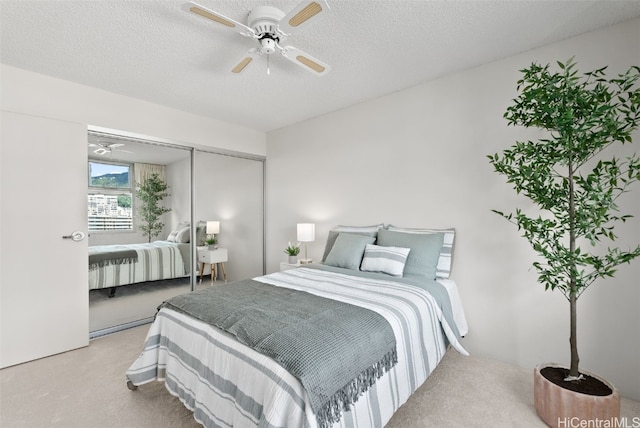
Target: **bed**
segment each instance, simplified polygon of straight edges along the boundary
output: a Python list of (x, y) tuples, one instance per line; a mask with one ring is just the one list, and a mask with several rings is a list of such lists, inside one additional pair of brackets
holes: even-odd
[[(89, 246), (89, 290), (109, 288), (111, 292), (110, 297), (114, 296), (116, 287), (143, 282), (178, 278), (190, 275), (191, 271), (191, 243), (191, 228), (188, 220), (179, 223), (168, 235), (166, 239), (147, 243), (126, 244), (93, 246)], [(206, 223), (202, 221), (196, 223), (196, 233), (197, 245), (203, 245), (206, 232)]]
[(89, 247), (89, 290), (111, 288), (113, 294), (115, 287), (142, 282), (177, 278), (189, 275), (190, 271), (190, 244), (167, 241), (157, 241), (149, 243), (96, 246)]
[[(356, 395), (327, 417), (324, 407), (318, 407), (316, 386), (311, 387), (306, 378), (296, 374), (287, 361), (257, 349), (240, 337), (262, 323), (260, 302), (256, 302), (257, 311), (249, 310), (251, 320), (238, 331), (221, 328), (219, 324), (184, 310), (185, 306), (171, 306), (172, 299), (161, 307), (147, 335), (143, 351), (125, 374), (130, 390), (154, 380), (164, 381), (166, 388), (194, 413), (194, 418), (205, 427), (231, 426), (238, 427), (270, 426), (277, 427), (383, 427), (394, 413), (427, 378), (450, 347), (467, 356), (460, 339), (468, 330), (455, 282), (447, 278), (436, 278), (435, 274), (443, 244), (442, 232), (433, 246), (428, 269), (433, 270), (435, 276), (414, 275), (415, 268), (422, 272), (426, 254), (416, 242), (424, 239), (411, 233), (391, 234), (392, 241), (402, 242), (405, 247), (390, 246), (389, 233), (375, 230), (375, 237), (355, 231), (337, 231), (328, 241), (322, 263), (274, 273), (248, 280), (251, 284), (237, 282), (213, 287), (191, 294), (196, 307), (210, 293), (214, 296), (230, 292), (236, 287), (262, 287), (266, 290), (283, 290), (330, 300), (374, 314), (384, 319), (394, 339), (394, 362), (376, 373)], [(396, 254), (380, 257), (375, 251), (394, 252), (396, 247), (406, 251), (401, 275), (389, 274), (396, 271)], [(325, 335), (319, 332), (315, 341), (319, 355), (332, 345), (332, 333)], [(380, 328), (360, 329), (361, 340), (371, 340), (373, 353)], [(221, 318), (236, 317), (238, 307)], [(360, 342), (354, 341), (354, 348), (358, 348)], [(348, 380), (347, 385), (353, 385), (355, 380)]]

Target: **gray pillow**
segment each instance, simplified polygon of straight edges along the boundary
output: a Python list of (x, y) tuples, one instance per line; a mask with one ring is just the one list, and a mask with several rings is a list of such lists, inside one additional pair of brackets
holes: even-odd
[(426, 234), (442, 232), (444, 235), (444, 239), (438, 262), (436, 276), (438, 278), (449, 278), (451, 273), (454, 250), (455, 232), (455, 228), (443, 229), (411, 228), (400, 227), (389, 224), (387, 230), (404, 232), (407, 233), (415, 233)]
[(430, 279), (435, 279), (437, 266), (441, 248), (443, 244), (444, 237), (444, 233), (419, 234), (394, 231), (383, 229), (378, 232), (377, 245), (384, 246), (393, 246), (407, 248), (411, 249), (408, 255), (404, 271), (404, 275), (416, 275), (426, 277)]
[(177, 232), (174, 242), (179, 243), (189, 243), (190, 241), (190, 237), (191, 231), (190, 226), (185, 226)]
[(206, 245), (205, 241), (206, 235), (206, 222), (202, 221), (197, 222), (196, 233), (196, 244), (197, 246), (201, 246)]
[(374, 237), (367, 236), (348, 233), (340, 233), (337, 237), (330, 251), (325, 260), (325, 264), (332, 266), (345, 268), (355, 270), (359, 270), (360, 265), (362, 260), (366, 245), (371, 244), (375, 241)]
[(377, 231), (365, 232), (344, 232), (336, 230), (331, 230), (328, 235), (322, 259), (323, 263), (325, 261), (333, 246), (339, 234), (352, 234), (364, 236), (373, 237), (375, 243), (375, 238), (377, 234)]
[[(183, 221), (178, 224), (175, 229), (172, 230), (166, 240), (172, 242), (180, 243), (184, 243), (184, 227), (188, 228), (190, 224), (188, 221)], [(187, 239), (186, 243), (188, 243), (190, 237), (188, 232), (187, 234)], [(183, 235), (178, 236), (181, 232)]]

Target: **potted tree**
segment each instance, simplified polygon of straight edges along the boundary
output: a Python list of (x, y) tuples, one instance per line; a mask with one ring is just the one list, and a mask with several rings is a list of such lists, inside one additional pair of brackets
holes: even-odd
[(139, 227), (143, 235), (148, 237), (148, 242), (159, 235), (165, 225), (161, 220), (161, 215), (172, 210), (160, 205), (163, 199), (170, 195), (168, 192), (169, 186), (155, 173), (141, 183), (137, 183), (136, 196), (141, 203), (137, 210), (137, 215), (139, 219)]
[(569, 303), (570, 327), (570, 367), (540, 365), (534, 370), (534, 399), (537, 412), (548, 425), (557, 426), (576, 416), (582, 420), (609, 419), (619, 416), (620, 407), (617, 389), (604, 380), (580, 370), (577, 337), (577, 301), (586, 289), (598, 280), (613, 276), (618, 265), (629, 262), (640, 255), (640, 245), (634, 249), (596, 248), (601, 241), (615, 242), (614, 226), (632, 217), (619, 212), (616, 202), (640, 177), (640, 160), (636, 154), (624, 159), (603, 156), (610, 145), (632, 143), (632, 132), (638, 128), (640, 117), (639, 67), (633, 65), (626, 73), (615, 78), (606, 78), (605, 67), (580, 75), (573, 58), (565, 63), (557, 62), (557, 70), (534, 63), (528, 68), (521, 70), (522, 78), (517, 82), (518, 95), (504, 115), (509, 125), (539, 128), (545, 136), (537, 141), (518, 142), (502, 152), (488, 157), (496, 172), (504, 175), (517, 192), (529, 198), (538, 208), (533, 216), (518, 208), (510, 213), (493, 210), (516, 225), (540, 257), (533, 265), (538, 275), (538, 281), (547, 289), (560, 291)]

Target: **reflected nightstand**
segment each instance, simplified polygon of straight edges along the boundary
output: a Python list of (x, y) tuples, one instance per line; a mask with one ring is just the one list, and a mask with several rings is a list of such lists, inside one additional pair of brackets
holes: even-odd
[(198, 261), (200, 264), (200, 282), (202, 282), (203, 273), (204, 273), (205, 264), (209, 264), (211, 269), (211, 282), (213, 283), (217, 277), (217, 264), (220, 264), (222, 271), (224, 280), (226, 283), (227, 279), (224, 263), (228, 261), (228, 253), (226, 248), (218, 248), (216, 249), (198, 249), (197, 253), (198, 255)]

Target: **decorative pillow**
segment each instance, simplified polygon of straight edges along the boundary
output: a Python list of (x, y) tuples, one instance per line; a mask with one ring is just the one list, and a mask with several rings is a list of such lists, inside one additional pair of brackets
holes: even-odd
[(330, 230), (328, 235), (322, 259), (323, 263), (325, 261), (333, 246), (339, 234), (351, 234), (363, 236), (373, 237), (375, 243), (375, 238), (377, 235), (377, 230), (368, 232), (346, 232), (334, 230)]
[(189, 243), (190, 241), (191, 230), (190, 226), (186, 226), (179, 230), (177, 234), (176, 233), (175, 242), (178, 243)]
[(367, 244), (371, 244), (376, 240), (373, 237), (348, 233), (340, 233), (337, 237), (333, 246), (326, 258), (325, 264), (332, 266), (345, 268), (355, 270), (359, 270), (365, 248)]
[(435, 279), (436, 275), (436, 269), (441, 248), (443, 244), (444, 234), (442, 233), (419, 234), (394, 231), (383, 229), (378, 232), (378, 237), (377, 244), (381, 246), (395, 246), (410, 249), (405, 266), (404, 275), (417, 275), (431, 279)]
[(397, 227), (390, 224), (386, 229), (393, 231), (399, 231), (409, 233), (431, 234), (434, 233), (444, 233), (443, 245), (438, 260), (436, 276), (438, 278), (449, 278), (452, 267), (455, 233), (455, 228), (443, 229), (417, 229)]
[[(171, 231), (166, 240), (172, 242), (180, 243), (184, 242), (182, 240), (178, 240), (178, 234), (183, 233), (184, 235), (184, 227), (189, 228), (190, 223), (186, 221), (184, 222), (180, 222), (176, 228)], [(189, 232), (187, 232), (187, 239), (189, 239)], [(181, 235), (180, 239), (184, 239), (183, 235), (182, 237)], [(185, 242), (187, 243), (190, 241), (188, 240)]]
[(166, 240), (170, 242), (176, 242), (176, 237), (179, 231), (180, 230), (175, 230), (171, 231)]
[(388, 247), (369, 244), (365, 247), (364, 257), (361, 266), (361, 271), (379, 272), (399, 277), (402, 276), (410, 248), (392, 247)]

